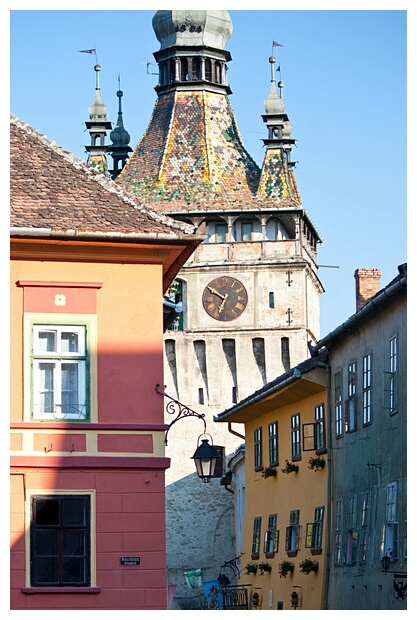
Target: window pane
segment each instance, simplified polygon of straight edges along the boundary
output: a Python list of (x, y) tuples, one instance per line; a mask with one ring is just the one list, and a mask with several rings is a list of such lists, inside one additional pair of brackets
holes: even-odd
[(39, 371), (38, 375), (39, 385), (39, 401), (40, 411), (52, 413), (54, 410), (54, 379), (55, 363), (40, 362), (38, 367)]
[(63, 525), (67, 526), (74, 525), (87, 525), (87, 511), (89, 507), (89, 504), (84, 497), (72, 497), (70, 498), (65, 498), (62, 500), (63, 506), (63, 514), (62, 521)]
[(63, 574), (63, 584), (76, 583), (84, 583), (85, 579), (85, 562), (83, 558), (64, 558), (62, 566)]
[(38, 350), (41, 352), (52, 352), (56, 351), (56, 331), (39, 331), (38, 334)]
[(242, 241), (251, 241), (252, 239), (252, 224), (248, 222), (244, 223), (242, 223)]
[(59, 500), (52, 498), (43, 498), (37, 497), (35, 502), (34, 517), (36, 525), (50, 526), (53, 525), (59, 525)]
[(66, 352), (79, 352), (79, 343), (78, 338), (79, 336), (77, 332), (61, 332), (61, 352), (65, 353)]
[(79, 556), (85, 554), (85, 533), (81, 531), (75, 530), (68, 530), (63, 532), (63, 555), (68, 557), (73, 556)]
[(78, 363), (63, 363), (61, 368), (62, 372), (62, 384), (61, 395), (62, 413), (78, 413), (79, 398)]
[(58, 558), (52, 558), (37, 558), (36, 563), (36, 573), (35, 582), (31, 585), (48, 585), (59, 584), (58, 564)]
[(45, 530), (39, 530), (34, 533), (33, 540), (34, 550), (35, 556), (56, 556), (58, 552), (58, 535), (57, 531)]

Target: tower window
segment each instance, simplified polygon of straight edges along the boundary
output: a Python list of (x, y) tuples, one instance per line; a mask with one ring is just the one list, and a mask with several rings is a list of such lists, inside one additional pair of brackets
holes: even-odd
[(269, 292), (269, 308), (275, 308), (274, 296), (274, 292)]

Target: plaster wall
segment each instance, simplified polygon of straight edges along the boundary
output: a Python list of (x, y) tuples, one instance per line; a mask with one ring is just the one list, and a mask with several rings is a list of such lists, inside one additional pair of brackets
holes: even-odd
[[(394, 597), (393, 573), (407, 573), (406, 531), (407, 509), (407, 395), (406, 379), (407, 357), (406, 318), (406, 296), (396, 301), (370, 323), (356, 331), (331, 350), (332, 382), (336, 372), (342, 370), (344, 377), (343, 390), (346, 399), (347, 365), (356, 359), (358, 371), (357, 430), (336, 437), (334, 423), (332, 428), (334, 461), (332, 554), (329, 609), (384, 609), (394, 611), (406, 609), (406, 600), (399, 600)], [(367, 546), (365, 559), (359, 556), (357, 561), (349, 564), (343, 547), (340, 560), (336, 562), (334, 545), (336, 500), (343, 500), (344, 532), (347, 526), (347, 506), (351, 497), (356, 495), (358, 510), (356, 526), (360, 530), (360, 510), (364, 492), (369, 494), (369, 518), (367, 524)], [(382, 529), (387, 517), (387, 486), (397, 482), (396, 519), (398, 523), (398, 559), (391, 562), (390, 573), (383, 575), (381, 568)], [(387, 407), (387, 378), (389, 374), (389, 341), (396, 334), (398, 338), (398, 406), (395, 413), (390, 413)], [(364, 425), (362, 415), (362, 359), (368, 352), (372, 354), (372, 415), (370, 424)]]
[[(240, 584), (249, 586), (251, 595), (256, 592), (261, 596), (260, 610), (277, 609), (278, 602), (282, 601), (284, 610), (291, 609), (291, 594), (295, 589), (300, 597), (300, 610), (322, 609), (325, 568), (325, 555), (327, 496), (327, 454), (322, 455), (326, 462), (325, 468), (316, 472), (308, 467), (309, 458), (316, 455), (315, 451), (304, 451), (302, 446), (301, 459), (293, 462), (299, 467), (298, 471), (287, 474), (282, 471), (287, 459), (291, 464), (291, 415), (299, 412), (301, 425), (314, 422), (315, 406), (326, 402), (325, 380), (324, 371), (320, 373), (323, 389), (312, 396), (296, 401), (290, 405), (275, 408), (269, 413), (257, 416), (245, 424), (246, 430), (245, 455), (246, 485), (246, 499), (242, 553), (242, 572), (240, 578)], [(261, 471), (255, 471), (254, 460), (254, 429), (262, 428), (262, 463), (265, 468), (269, 465), (268, 446), (268, 424), (278, 421), (278, 450), (279, 460), (276, 477), (263, 478)], [(324, 517), (322, 537), (322, 549), (318, 552), (305, 547), (306, 525), (313, 522), (315, 507), (324, 506)], [(279, 544), (278, 551), (271, 559), (265, 556), (263, 542), (270, 514), (277, 514), (277, 528), (279, 532)], [(286, 529), (290, 524), (290, 512), (294, 510), (299, 510), (300, 533), (297, 551), (289, 553), (285, 551), (286, 537)], [(261, 517), (260, 550), (258, 558), (252, 556), (252, 548), (254, 521), (255, 517)], [(245, 566), (249, 563), (258, 563), (267, 561), (271, 566), (271, 572), (262, 574), (259, 569), (255, 575), (246, 573)], [(300, 572), (299, 563), (307, 558), (317, 560), (319, 567), (317, 573), (304, 574)], [(294, 563), (294, 572), (282, 578), (279, 572), (279, 566), (285, 559)], [(327, 421), (327, 412), (325, 406), (325, 420)]]

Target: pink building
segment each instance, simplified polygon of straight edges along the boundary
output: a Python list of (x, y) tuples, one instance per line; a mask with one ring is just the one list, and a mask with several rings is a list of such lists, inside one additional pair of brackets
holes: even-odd
[(162, 397), (155, 390), (156, 384), (163, 384), (163, 293), (201, 240), (189, 226), (139, 206), (110, 181), (12, 115), (11, 122), (11, 427), (11, 609), (124, 609), (163, 610), (167, 608), (165, 501), (165, 470), (170, 466), (164, 450), (164, 410)]

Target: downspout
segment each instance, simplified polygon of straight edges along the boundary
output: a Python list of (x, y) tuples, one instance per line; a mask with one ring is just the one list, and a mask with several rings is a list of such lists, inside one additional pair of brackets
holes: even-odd
[(328, 610), (328, 602), (330, 578), (331, 560), (331, 553), (330, 549), (331, 539), (331, 525), (332, 487), (332, 428), (331, 401), (331, 367), (329, 362), (318, 362), (317, 365), (325, 368), (326, 372), (327, 414), (328, 421), (327, 426), (327, 445), (328, 449), (327, 470), (327, 500), (326, 523), (326, 546), (325, 569), (325, 576), (323, 598), (323, 609)]
[(325, 572), (324, 595), (324, 601), (323, 606), (326, 611), (328, 608), (329, 586), (330, 580), (331, 558), (331, 552), (330, 548), (331, 542), (331, 530), (332, 494), (332, 464), (333, 460), (332, 441), (332, 424), (331, 403), (331, 399), (330, 395), (331, 391), (331, 370), (330, 363), (327, 361), (326, 366), (327, 402), (328, 420), (328, 432), (327, 443), (328, 447), (327, 472), (327, 509), (326, 532), (326, 549)]
[(232, 423), (230, 422), (228, 422), (228, 432), (240, 438), (245, 439), (245, 435), (242, 435), (236, 431), (232, 430)]

